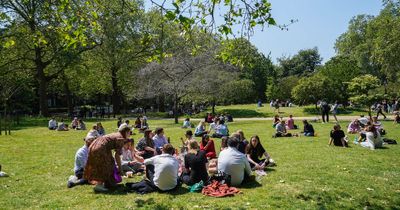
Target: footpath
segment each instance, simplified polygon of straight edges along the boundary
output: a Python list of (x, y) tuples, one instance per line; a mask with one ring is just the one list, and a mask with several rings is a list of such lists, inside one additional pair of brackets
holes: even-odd
[[(252, 118), (233, 118), (234, 121), (272, 121), (273, 119), (273, 117), (256, 117)], [(304, 120), (322, 122), (322, 117), (320, 116), (307, 116), (305, 117), (293, 117), (294, 120)], [(338, 121), (352, 121), (352, 120), (360, 118), (360, 116), (337, 116)], [(380, 115), (379, 120), (384, 121), (391, 121), (394, 119), (388, 115), (386, 119), (385, 119), (381, 116)], [(191, 121), (199, 121), (205, 119), (203, 118), (190, 118)], [(329, 121), (331, 122), (335, 122), (335, 120), (333, 116), (331, 115), (329, 115)], [(154, 119), (167, 120), (173, 118), (151, 118)], [(184, 120), (186, 118), (179, 118), (180, 121)], [(287, 120), (288, 118), (289, 117), (285, 117), (284, 120)]]

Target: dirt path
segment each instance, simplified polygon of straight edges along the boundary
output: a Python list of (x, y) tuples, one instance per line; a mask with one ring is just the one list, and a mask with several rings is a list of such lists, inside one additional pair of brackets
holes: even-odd
[[(235, 118), (232, 120), (237, 121), (251, 121), (249, 120), (256, 121), (271, 121), (274, 119), (271, 117), (264, 118), (262, 117), (258, 117), (254, 118)], [(305, 117), (293, 117), (294, 120), (304, 120), (304, 119), (312, 121), (321, 121), (322, 123), (322, 119), (321, 116), (309, 116)], [(358, 118), (361, 116), (337, 116), (338, 121), (350, 121)], [(329, 118), (330, 122), (334, 122), (335, 121), (333, 116), (330, 115)], [(197, 118), (191, 118), (192, 121), (199, 121), (203, 119)], [(393, 118), (388, 116), (385, 120), (385, 121), (389, 121), (393, 120)], [(173, 118), (152, 118), (155, 119), (160, 119), (164, 120), (171, 119)], [(179, 120), (180, 122), (184, 120), (184, 118), (180, 118)], [(383, 120), (382, 116), (381, 118), (380, 116), (379, 120)], [(284, 118), (282, 119), (288, 119), (286, 118), (288, 117)]]

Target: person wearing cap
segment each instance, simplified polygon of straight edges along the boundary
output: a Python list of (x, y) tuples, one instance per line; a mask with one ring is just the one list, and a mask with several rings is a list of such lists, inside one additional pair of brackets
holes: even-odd
[[(84, 170), (84, 178), (90, 182), (97, 184), (94, 190), (98, 192), (104, 192), (109, 190), (109, 188), (116, 186), (116, 181), (114, 177), (114, 169), (122, 176), (121, 158), (120, 157), (125, 140), (129, 138), (131, 130), (129, 126), (121, 126), (118, 131), (120, 132), (98, 137), (90, 146), (89, 151), (88, 160)], [(115, 153), (114, 158), (112, 153), (114, 149)]]
[(71, 176), (67, 183), (67, 187), (70, 188), (76, 185), (82, 185), (87, 183), (87, 180), (83, 178), (84, 169), (86, 165), (88, 157), (89, 149), (90, 146), (95, 139), (96, 138), (92, 136), (88, 136), (83, 140), (85, 140), (85, 144), (79, 149), (77, 151), (75, 157), (74, 172), (75, 176)]
[(227, 142), (228, 148), (220, 152), (218, 159), (218, 165), (217, 163), (218, 170), (223, 172), (231, 176), (231, 186), (239, 186), (246, 178), (250, 176), (251, 172), (251, 168), (246, 155), (237, 150), (237, 146), (240, 140), (235, 137), (230, 137)]

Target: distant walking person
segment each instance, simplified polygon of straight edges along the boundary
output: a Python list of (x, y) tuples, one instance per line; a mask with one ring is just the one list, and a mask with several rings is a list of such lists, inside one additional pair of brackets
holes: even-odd
[(377, 114), (376, 118), (377, 117), (378, 118), (380, 113), (381, 114), (385, 117), (383, 118), (386, 119), (386, 116), (383, 112), (383, 105), (379, 104), (378, 104), (376, 108)]
[(333, 117), (334, 117), (336, 122), (338, 122), (337, 118), (336, 114), (337, 116), (338, 110), (338, 103), (336, 100), (335, 102), (331, 108), (331, 110)]
[[(323, 123), (328, 122), (329, 122), (329, 115), (330, 107), (328, 103), (324, 100), (323, 100), (320, 105), (321, 109)], [(326, 116), (326, 121), (325, 119)]]

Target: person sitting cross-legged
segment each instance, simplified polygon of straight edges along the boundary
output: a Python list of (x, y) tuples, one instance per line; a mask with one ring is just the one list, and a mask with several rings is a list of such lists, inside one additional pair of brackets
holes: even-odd
[(195, 129), (195, 131), (194, 135), (197, 137), (202, 137), (203, 135), (209, 133), (206, 130), (205, 122), (206, 121), (202, 120)]
[(157, 191), (169, 191), (175, 189), (179, 184), (178, 180), (178, 176), (179, 164), (177, 159), (173, 155), (175, 150), (171, 144), (165, 144), (162, 149), (162, 154), (153, 157), (148, 159), (145, 159), (144, 163), (146, 166), (153, 166), (154, 170), (147, 170), (146, 176), (149, 180), (143, 180), (137, 183), (125, 183), (128, 190), (143, 194), (152, 192)]
[(220, 120), (217, 126), (216, 125), (216, 130), (214, 134), (211, 136), (214, 138), (220, 138), (224, 136), (229, 136), (229, 130), (227, 126), (224, 121), (225, 120)]
[(230, 137), (227, 142), (228, 148), (220, 152), (217, 165), (218, 171), (221, 171), (231, 176), (231, 186), (238, 186), (242, 184), (246, 180), (247, 180), (251, 173), (251, 168), (246, 156), (244, 154), (237, 150), (237, 145), (239, 144), (239, 140), (234, 137)]
[[(261, 143), (259, 137), (256, 135), (251, 137), (251, 141), (250, 142), (247, 146), (246, 148), (246, 152), (247, 158), (253, 170), (262, 170), (266, 168), (270, 163), (270, 156), (264, 148)], [(264, 155), (265, 159), (261, 159), (259, 158), (263, 158)]]
[(372, 125), (371, 125), (367, 127), (366, 132), (366, 141), (360, 143), (361, 146), (374, 150), (375, 148), (379, 148), (382, 147), (383, 143), (381, 136), (378, 130)]
[(314, 136), (315, 132), (313, 127), (307, 120), (303, 120), (304, 129), (303, 130), (304, 136)]
[(276, 126), (276, 134), (272, 137), (290, 137), (294, 136), (292, 134), (287, 132), (285, 124), (285, 121), (283, 120), (281, 121)]
[(56, 130), (58, 127), (57, 121), (56, 121), (54, 117), (53, 116), (49, 122), (48, 121), (48, 126), (49, 130)]
[(121, 161), (121, 165), (123, 173), (130, 172), (135, 173), (144, 171), (144, 168), (142, 163), (144, 162), (144, 158), (138, 155), (136, 151), (132, 146), (133, 142), (133, 139), (127, 139), (124, 141), (124, 145), (122, 149)]
[(216, 157), (216, 154), (214, 142), (210, 137), (208, 134), (204, 134), (206, 135), (203, 135), (200, 146), (200, 150), (205, 151), (206, 153), (206, 157), (211, 159)]
[(208, 178), (207, 170), (206, 165), (207, 161), (206, 152), (202, 150), (199, 150), (199, 146), (196, 140), (190, 140), (189, 143), (189, 149), (187, 154), (185, 155), (184, 160), (185, 165), (183, 175), (182, 173), (181, 179), (182, 177), (182, 182), (190, 186), (201, 181), (205, 183), (207, 182)]
[(339, 124), (335, 124), (337, 125), (334, 125), (333, 129), (330, 133), (330, 138), (329, 145), (333, 144), (332, 143), (336, 146), (348, 147), (348, 144), (345, 138), (347, 138), (346, 137), (345, 133), (344, 133)]

